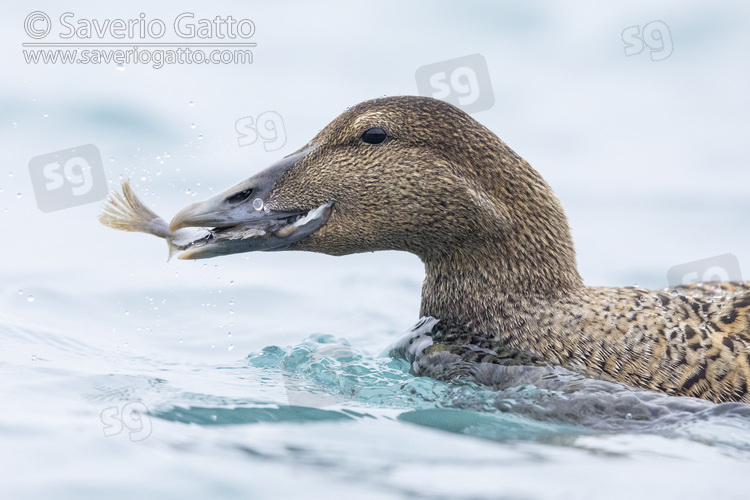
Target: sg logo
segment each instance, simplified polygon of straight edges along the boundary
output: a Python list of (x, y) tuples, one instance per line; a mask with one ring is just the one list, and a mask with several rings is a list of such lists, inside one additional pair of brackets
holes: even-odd
[(630, 56), (640, 54), (646, 46), (650, 49), (650, 56), (653, 61), (660, 61), (669, 57), (673, 51), (673, 45), (669, 28), (663, 21), (653, 21), (644, 25), (642, 33), (639, 26), (631, 26), (622, 31), (622, 39), (625, 44), (625, 52), (626, 56)]
[(683, 284), (698, 283), (721, 282), (742, 281), (738, 258), (732, 254), (725, 254), (675, 266), (668, 270), (668, 283), (671, 288)]
[(117, 406), (104, 409), (101, 413), (101, 419), (105, 436), (109, 437), (120, 434), (125, 426), (129, 431), (129, 437), (132, 442), (141, 441), (149, 437), (152, 431), (151, 421), (148, 409), (144, 403), (139, 401), (133, 401), (123, 405), (121, 413)]
[(75, 148), (68, 149), (42, 155), (32, 158), (29, 163), (29, 170), (37, 204), (40, 210), (46, 213), (102, 200), (106, 197), (108, 190), (99, 150), (93, 145), (89, 144)]
[(418, 89), (420, 95), (444, 100), (462, 109), (468, 113), (472, 113), (489, 109), (494, 105), (494, 95), (485, 58), (479, 54), (474, 54), (458, 58), (435, 63), (418, 68), (415, 75)]
[(280, 114), (274, 111), (267, 111), (258, 115), (257, 120), (254, 121), (251, 116), (240, 118), (235, 125), (236, 130), (239, 135), (238, 142), (239, 146), (247, 146), (255, 143), (260, 135), (263, 140), (264, 150), (268, 152), (277, 150), (283, 147), (286, 142), (286, 135), (283, 120)]

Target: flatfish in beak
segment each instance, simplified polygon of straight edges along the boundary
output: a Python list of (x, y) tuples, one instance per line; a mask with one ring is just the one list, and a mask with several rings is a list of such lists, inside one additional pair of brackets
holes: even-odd
[(99, 216), (100, 222), (109, 227), (120, 230), (147, 233), (165, 239), (168, 245), (170, 259), (177, 253), (206, 245), (214, 238), (213, 232), (205, 228), (183, 228), (171, 233), (167, 222), (152, 211), (137, 197), (130, 186), (129, 180), (124, 180), (122, 184), (122, 194), (111, 190)]

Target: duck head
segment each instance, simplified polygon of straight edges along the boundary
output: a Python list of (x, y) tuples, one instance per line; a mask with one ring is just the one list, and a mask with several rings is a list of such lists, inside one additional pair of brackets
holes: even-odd
[(538, 173), (486, 128), (459, 109), (443, 101), (425, 97), (403, 96), (369, 100), (345, 111), (302, 148), (263, 171), (206, 200), (183, 208), (170, 223), (170, 231), (189, 226), (209, 227), (228, 231), (251, 227), (255, 236), (202, 246), (180, 256), (190, 259), (257, 250), (302, 250), (337, 255), (380, 250), (404, 250), (418, 255), (425, 263), (451, 262), (476, 267), (481, 260), (492, 259), (497, 266), (526, 266), (533, 275), (536, 257), (545, 253), (561, 265), (572, 259), (575, 268), (572, 244), (566, 219), (558, 200)]

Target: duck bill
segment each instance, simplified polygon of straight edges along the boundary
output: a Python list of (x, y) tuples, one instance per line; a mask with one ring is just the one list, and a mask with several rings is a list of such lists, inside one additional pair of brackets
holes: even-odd
[(187, 247), (178, 254), (178, 259), (200, 259), (238, 253), (287, 249), (316, 231), (325, 224), (332, 210), (332, 202), (313, 207), (302, 207), (298, 210), (275, 211), (265, 204), (281, 176), (303, 158), (308, 152), (303, 151), (286, 157), (258, 174), (206, 200), (189, 205), (178, 212), (170, 223), (169, 229), (172, 234), (184, 227), (201, 227), (210, 230), (210, 237), (197, 245)]

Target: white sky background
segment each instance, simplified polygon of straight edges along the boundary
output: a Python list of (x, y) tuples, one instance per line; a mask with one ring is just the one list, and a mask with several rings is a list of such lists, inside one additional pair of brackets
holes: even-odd
[[(148, 204), (167, 219), (184, 205), (232, 185), (297, 149), (347, 107), (374, 96), (416, 94), (415, 70), (420, 66), (479, 52), (486, 58), (495, 95), (494, 108), (473, 114), (541, 172), (564, 203), (574, 233), (580, 270), (588, 284), (665, 286), (667, 270), (673, 265), (730, 252), (738, 256), (746, 277), (750, 275), (750, 151), (750, 64), (750, 5), (739, 2), (609, 2), (594, 7), (590, 2), (504, 2), (464, 5), (454, 2), (340, 2), (321, 7), (308, 3), (174, 2), (164, 5), (136, 1), (114, 4), (68, 1), (35, 3), (33, 7), (6, 6), (0, 22), (0, 142), (5, 159), (0, 166), (0, 292), (41, 287), (68, 291), (107, 280), (115, 286), (136, 269), (135, 279), (194, 270), (193, 263), (164, 263), (165, 245), (154, 238), (111, 231), (97, 223), (98, 203), (45, 214), (36, 207), (27, 165), (37, 155), (90, 143), (100, 148), (109, 180), (115, 185), (119, 175), (132, 176)], [(221, 15), (252, 19), (256, 27), (253, 65), (127, 66), (121, 72), (113, 65), (26, 65), (22, 52), (24, 18), (33, 10), (44, 11), (54, 20), (68, 10), (78, 19), (135, 18), (143, 12), (168, 24), (181, 12), (193, 12), (197, 18)], [(209, 261), (228, 274), (260, 271), (272, 278), (273, 269), (299, 269), (296, 279), (313, 287), (322, 267), (403, 269), (411, 278), (423, 272), (417, 258), (388, 254), (339, 258), (283, 253), (232, 257)], [(647, 52), (626, 58), (621, 33), (625, 28), (660, 19), (670, 27), (674, 51), (667, 60), (652, 62)], [(272, 109), (284, 118), (287, 141), (282, 149), (266, 153), (260, 143), (239, 148), (235, 121)]]

